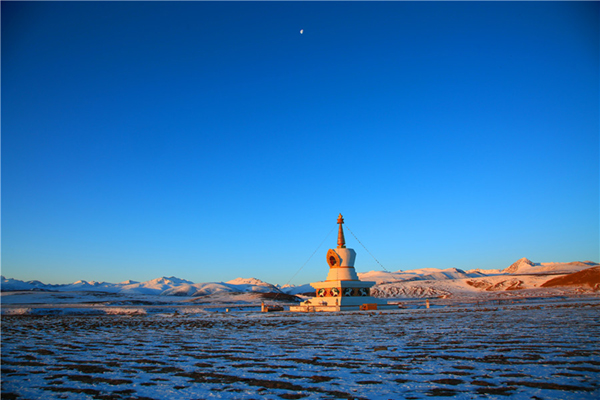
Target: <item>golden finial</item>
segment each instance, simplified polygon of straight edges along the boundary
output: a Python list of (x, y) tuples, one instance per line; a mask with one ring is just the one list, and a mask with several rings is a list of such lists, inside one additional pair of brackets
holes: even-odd
[(345, 240), (342, 226), (344, 222), (342, 214), (340, 213), (338, 217), (337, 223), (339, 224), (338, 238), (337, 242), (338, 246), (338, 248), (345, 248)]

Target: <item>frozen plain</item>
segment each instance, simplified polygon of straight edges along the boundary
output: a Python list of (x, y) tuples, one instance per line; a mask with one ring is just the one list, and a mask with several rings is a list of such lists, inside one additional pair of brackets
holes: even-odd
[(387, 312), (318, 314), (235, 312), (199, 312), (119, 315), (2, 315), (2, 398), (121, 399), (195, 399), (226, 398), (235, 399), (358, 398), (362, 399), (499, 398), (532, 399), (600, 399), (600, 300), (596, 298), (550, 300), (516, 304), (457, 305), (427, 309), (407, 309)]

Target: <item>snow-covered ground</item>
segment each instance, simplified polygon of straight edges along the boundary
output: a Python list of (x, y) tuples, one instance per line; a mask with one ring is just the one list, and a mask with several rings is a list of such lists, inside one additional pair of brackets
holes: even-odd
[(163, 296), (132, 293), (109, 293), (92, 291), (50, 292), (26, 291), (2, 292), (2, 315), (98, 315), (162, 314), (166, 313), (191, 314), (209, 311), (230, 309), (234, 311), (245, 309), (259, 310), (262, 301), (272, 302), (272, 299), (265, 299), (260, 292), (215, 292), (210, 295), (197, 297)]
[(452, 396), (460, 399), (491, 398), (600, 399), (600, 301), (596, 297), (532, 303), (485, 306), (451, 304), (443, 308), (426, 308), (381, 312), (299, 313), (209, 312), (200, 309), (187, 313), (83, 316), (79, 315), (2, 316), (2, 398), (119, 399), (186, 399), (209, 398), (249, 399), (346, 398), (377, 399), (405, 398), (424, 399)]
[[(306, 293), (313, 289), (306, 285), (280, 288), (253, 278), (214, 283), (196, 283), (172, 277), (143, 282), (101, 283), (80, 281), (65, 286), (2, 279), (2, 398), (120, 399), (265, 398), (360, 398), (367, 399), (456, 397), (461, 398), (536, 398), (591, 399), (600, 398), (600, 291), (597, 286), (600, 271), (594, 263), (538, 264), (522, 259), (503, 271), (485, 274), (479, 271), (421, 269), (410, 271), (364, 273), (360, 278), (379, 282), (371, 292), (400, 305), (398, 310), (382, 312), (347, 312), (330, 314), (258, 313), (261, 302), (282, 304), (286, 293)], [(570, 277), (576, 285), (551, 287), (541, 286), (556, 277)], [(587, 273), (585, 279), (579, 279), (574, 270)]]

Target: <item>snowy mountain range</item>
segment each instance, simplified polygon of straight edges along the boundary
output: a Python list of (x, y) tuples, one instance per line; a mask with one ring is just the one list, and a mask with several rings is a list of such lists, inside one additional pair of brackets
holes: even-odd
[[(375, 280), (379, 283), (372, 290), (373, 296), (391, 298), (409, 298), (470, 296), (485, 293), (522, 294), (535, 295), (531, 291), (541, 292), (541, 288), (559, 287), (563, 294), (593, 292), (600, 292), (600, 265), (591, 261), (563, 263), (534, 263), (526, 258), (522, 258), (505, 269), (500, 271), (471, 270), (466, 272), (459, 269), (436, 270), (432, 274), (430, 269), (418, 270), (414, 277), (410, 275), (416, 271), (397, 272), (393, 273), (371, 272), (358, 275), (363, 280)], [(546, 285), (549, 281), (557, 282), (556, 284)], [(583, 275), (578, 275), (583, 271), (587, 273)]]
[(163, 277), (144, 282), (128, 281), (117, 283), (77, 281), (71, 284), (45, 284), (39, 281), (30, 281), (26, 282), (8, 278), (1, 276), (1, 291), (90, 291), (125, 294), (165, 295), (186, 296), (203, 296), (223, 292), (235, 293), (254, 292), (265, 293), (282, 291), (275, 286), (254, 278), (247, 279), (239, 278), (226, 282), (193, 283), (187, 280), (174, 277)]
[[(373, 271), (357, 274), (361, 280), (377, 282), (371, 292), (377, 297), (443, 297), (480, 292), (493, 292), (540, 288), (549, 280), (564, 277), (566, 284), (600, 291), (600, 281), (596, 282), (600, 274), (600, 265), (591, 261), (564, 263), (534, 263), (524, 257), (503, 270), (475, 270), (465, 271), (455, 268), (444, 269), (428, 268), (405, 271)], [(79, 281), (69, 284), (45, 284), (39, 281), (21, 281), (1, 276), (1, 291), (89, 291), (113, 293), (197, 297), (217, 294), (254, 293), (284, 293), (293, 295), (314, 293), (314, 289), (308, 284), (297, 286), (288, 285), (281, 287), (253, 278), (239, 278), (226, 282), (193, 283), (187, 280), (174, 277), (163, 277), (144, 282), (127, 281), (116, 283)], [(587, 269), (585, 281), (579, 282), (577, 276), (571, 280), (568, 276)]]
[[(478, 271), (470, 271), (466, 272), (460, 269), (454, 268), (450, 268), (442, 270), (434, 268), (423, 268), (425, 269), (420, 269), (405, 271), (388, 272), (386, 271), (372, 271), (364, 273), (358, 273), (359, 279), (365, 281), (374, 281), (378, 284), (401, 281), (413, 281), (436, 280), (458, 279), (473, 278), (489, 275), (484, 272)], [(489, 274), (496, 274), (496, 271), (493, 271)]]

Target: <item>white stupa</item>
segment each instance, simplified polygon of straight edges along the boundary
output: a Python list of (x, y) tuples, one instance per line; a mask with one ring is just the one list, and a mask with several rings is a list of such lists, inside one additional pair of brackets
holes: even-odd
[(329, 272), (325, 281), (311, 283), (312, 287), (316, 289), (316, 297), (305, 301), (296, 306), (291, 306), (290, 311), (304, 312), (323, 311), (372, 310), (397, 308), (397, 305), (389, 305), (386, 301), (370, 296), (370, 288), (376, 284), (374, 281), (360, 281), (354, 267), (356, 252), (352, 249), (346, 248), (344, 235), (342, 226), (344, 222), (342, 215), (340, 214), (337, 222), (339, 226), (337, 248), (328, 250), (326, 258), (329, 266)]

